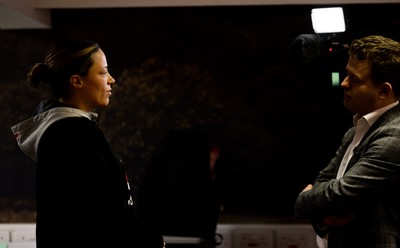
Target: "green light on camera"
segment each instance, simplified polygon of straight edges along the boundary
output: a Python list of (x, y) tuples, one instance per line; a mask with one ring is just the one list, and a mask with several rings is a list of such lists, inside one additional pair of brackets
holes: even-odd
[(339, 72), (332, 72), (331, 74), (332, 86), (335, 87), (339, 86), (340, 80)]

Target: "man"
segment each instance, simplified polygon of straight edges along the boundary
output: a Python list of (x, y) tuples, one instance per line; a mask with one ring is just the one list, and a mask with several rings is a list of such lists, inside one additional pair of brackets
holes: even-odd
[(386, 37), (375, 35), (371, 35), (363, 38), (354, 40), (349, 49), (349, 58), (346, 68), (348, 75), (340, 85), (344, 90), (344, 106), (354, 114), (353, 118), (354, 126), (347, 131), (335, 155), (326, 167), (320, 171), (313, 185), (309, 184), (304, 189), (297, 197), (295, 205), (295, 213), (297, 217), (307, 217), (313, 226), (316, 233), (319, 247), (338, 247), (342, 248), (369, 247), (400, 247), (400, 109), (399, 105), (400, 83), (400, 43)]

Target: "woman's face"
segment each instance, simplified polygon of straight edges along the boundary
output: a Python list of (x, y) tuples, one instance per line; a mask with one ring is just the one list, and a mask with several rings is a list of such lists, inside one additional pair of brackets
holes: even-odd
[(109, 97), (111, 96), (112, 86), (115, 82), (114, 78), (109, 74), (108, 69), (107, 61), (104, 53), (101, 49), (93, 55), (93, 64), (89, 70), (88, 75), (84, 77), (81, 77), (82, 83), (82, 102), (86, 111), (91, 111), (96, 108), (101, 108), (106, 107), (109, 103)]

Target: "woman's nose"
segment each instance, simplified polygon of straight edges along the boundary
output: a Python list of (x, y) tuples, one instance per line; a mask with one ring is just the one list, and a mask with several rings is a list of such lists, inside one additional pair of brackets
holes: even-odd
[(109, 74), (109, 78), (108, 83), (113, 84), (116, 82), (114, 78)]

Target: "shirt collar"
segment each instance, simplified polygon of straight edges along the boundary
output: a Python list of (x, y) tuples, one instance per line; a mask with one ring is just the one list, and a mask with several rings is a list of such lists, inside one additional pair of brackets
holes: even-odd
[(369, 125), (370, 126), (383, 114), (390, 109), (399, 104), (399, 101), (395, 101), (397, 102), (392, 103), (374, 111), (367, 114), (363, 116), (359, 114), (355, 114), (353, 117), (353, 124), (356, 125), (357, 125), (357, 123), (360, 119), (364, 119)]

